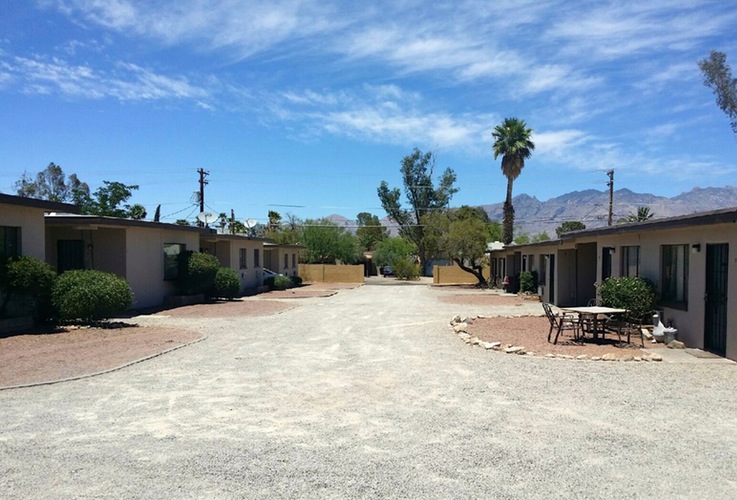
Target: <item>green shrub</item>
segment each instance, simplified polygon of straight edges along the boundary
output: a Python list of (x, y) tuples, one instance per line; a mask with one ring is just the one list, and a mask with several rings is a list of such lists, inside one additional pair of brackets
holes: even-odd
[(60, 319), (89, 321), (109, 318), (125, 311), (132, 305), (133, 295), (129, 285), (126, 280), (114, 274), (91, 270), (75, 270), (65, 272), (57, 279), (52, 292), (51, 299)]
[(519, 279), (520, 281), (520, 291), (524, 293), (526, 292), (535, 293), (537, 292), (538, 280), (538, 276), (537, 271), (525, 271), (520, 273)]
[(633, 319), (645, 320), (650, 317), (654, 308), (656, 300), (656, 292), (655, 287), (652, 282), (646, 279), (638, 277), (613, 277), (605, 280), (598, 288), (603, 306), (625, 309), (631, 312)]
[(420, 269), (418, 264), (411, 258), (399, 258), (394, 261), (393, 268), (394, 275), (400, 279), (411, 280), (418, 279), (420, 274)]
[(177, 284), (178, 292), (183, 295), (204, 293), (207, 294), (212, 293), (216, 275), (220, 266), (218, 259), (214, 256), (209, 254), (189, 251), (186, 251), (179, 254), (179, 278)]
[(292, 281), (289, 277), (280, 275), (273, 278), (273, 288), (279, 290), (285, 290), (292, 287), (293, 285)]
[(51, 294), (57, 275), (53, 268), (45, 262), (30, 256), (23, 256), (16, 259), (9, 260), (3, 274), (3, 281), (0, 285), (5, 289), (5, 295), (1, 311), (12, 298), (21, 298), (25, 303), (26, 309), (38, 319), (48, 319), (52, 313), (51, 302)]
[(297, 276), (294, 276), (290, 277), (290, 279), (291, 281), (293, 286), (301, 286), (303, 282), (303, 280), (301, 277)]
[(265, 278), (263, 281), (263, 285), (268, 287), (271, 290), (275, 289), (274, 283), (275, 279), (274, 275), (269, 277)]
[(237, 272), (230, 268), (221, 267), (217, 271), (214, 281), (212, 296), (221, 298), (232, 299), (238, 296), (240, 291), (240, 283)]

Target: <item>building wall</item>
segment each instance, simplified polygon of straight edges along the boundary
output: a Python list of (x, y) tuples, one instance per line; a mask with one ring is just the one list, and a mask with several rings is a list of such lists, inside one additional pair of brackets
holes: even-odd
[[(433, 266), (433, 284), (474, 284), (478, 283), (478, 279), (474, 276), (455, 265), (443, 266), (437, 266)], [(489, 279), (490, 269), (489, 267), (484, 267), (482, 273), (487, 280)]]
[(313, 264), (299, 264), (299, 275), (303, 278), (305, 282), (346, 283), (364, 283), (364, 278), (363, 274), (364, 270), (364, 265), (335, 265)]
[[(615, 256), (612, 263), (613, 276), (621, 276), (621, 247), (640, 245), (640, 276), (651, 280), (660, 292), (661, 282), (661, 245), (688, 245), (688, 270), (687, 309), (658, 306), (664, 313), (663, 320), (665, 324), (672, 323), (678, 330), (678, 338), (689, 346), (704, 348), (705, 301), (704, 296), (706, 289), (706, 244), (725, 243), (729, 245), (729, 256), (727, 338), (727, 358), (737, 359), (737, 224), (721, 224), (652, 231), (645, 233), (638, 233), (600, 237), (599, 247), (610, 246), (615, 248)], [(599, 255), (597, 270), (599, 280), (601, 277), (601, 255)], [(700, 245), (700, 251), (691, 248), (696, 244)]]
[(58, 271), (58, 261), (57, 244), (59, 240), (82, 240), (84, 247), (84, 263), (85, 269), (91, 269), (113, 273), (127, 279), (126, 242), (126, 230), (121, 228), (101, 228), (93, 230), (84, 230), (76, 229), (72, 226), (48, 226), (46, 230), (46, 261)]
[[(259, 261), (259, 267), (254, 267), (254, 250), (258, 249), (261, 256), (259, 260), (263, 260), (263, 241), (245, 240), (239, 241), (231, 241), (230, 252), (231, 267), (237, 271), (240, 282), (240, 290), (242, 294), (249, 290), (254, 289), (262, 285), (263, 280), (262, 273), (262, 263)], [(240, 268), (240, 249), (246, 249), (246, 268)]]
[(44, 218), (44, 210), (38, 208), (17, 206), (10, 204), (0, 204), (0, 226), (21, 227), (21, 255), (34, 257), (43, 261), (45, 257), (45, 241)]
[(127, 248), (126, 263), (128, 272), (126, 277), (135, 295), (134, 308), (139, 308), (157, 306), (163, 304), (165, 296), (175, 293), (174, 282), (164, 280), (164, 262), (163, 249), (165, 243), (185, 244), (187, 250), (199, 251), (199, 234), (191, 231), (180, 231), (157, 228), (150, 228), (129, 227), (127, 231)]

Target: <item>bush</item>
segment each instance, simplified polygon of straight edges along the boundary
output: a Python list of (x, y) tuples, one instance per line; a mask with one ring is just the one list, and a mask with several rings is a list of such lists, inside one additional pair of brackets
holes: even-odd
[(292, 283), (293, 286), (301, 286), (303, 282), (303, 280), (301, 277), (297, 276), (291, 276), (290, 279)]
[(420, 274), (420, 269), (418, 264), (411, 258), (401, 258), (396, 260), (393, 265), (393, 271), (395, 276), (401, 279), (411, 280), (418, 279)]
[(273, 288), (279, 290), (285, 290), (293, 286), (292, 280), (289, 277), (280, 275), (273, 278)]
[(524, 293), (526, 292), (535, 293), (537, 292), (538, 280), (538, 275), (537, 271), (525, 271), (520, 274), (519, 278), (520, 282), (520, 291)]
[(221, 267), (217, 271), (214, 281), (212, 296), (221, 298), (232, 299), (238, 296), (240, 291), (240, 281), (237, 272), (230, 268)]
[(656, 292), (655, 287), (652, 282), (646, 279), (638, 277), (613, 277), (605, 280), (598, 288), (603, 306), (625, 309), (631, 312), (633, 319), (645, 321), (651, 315), (655, 305), (656, 299)]
[(91, 270), (75, 270), (65, 272), (57, 279), (52, 292), (51, 299), (60, 319), (89, 321), (109, 318), (125, 311), (132, 305), (133, 295), (129, 285), (126, 280), (114, 274)]
[(39, 319), (46, 319), (50, 317), (52, 312), (51, 303), (51, 293), (57, 277), (56, 273), (52, 267), (41, 260), (28, 256), (9, 260), (3, 274), (3, 281), (2, 285), (6, 293), (3, 307), (13, 297), (20, 296), (26, 303), (29, 312)]
[(207, 294), (212, 293), (216, 275), (220, 266), (218, 259), (213, 255), (197, 252), (187, 251), (179, 254), (179, 267), (178, 292), (185, 295), (202, 293)]

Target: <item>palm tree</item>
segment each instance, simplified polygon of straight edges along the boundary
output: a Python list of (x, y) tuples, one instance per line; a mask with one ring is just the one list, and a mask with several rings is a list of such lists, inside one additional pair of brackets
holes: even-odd
[(636, 222), (643, 222), (653, 218), (654, 214), (650, 212), (649, 207), (643, 206), (638, 206), (636, 213), (630, 212), (627, 217), (623, 219), (623, 222), (629, 223)]
[(531, 139), (532, 131), (523, 120), (516, 118), (505, 118), (502, 123), (494, 128), (492, 135), (495, 141), (493, 145), (494, 159), (501, 155), (502, 157), (501, 168), (502, 172), (507, 179), (507, 191), (504, 206), (504, 243), (509, 245), (513, 240), (514, 208), (512, 204), (512, 190), (513, 182), (520, 174), (524, 166), (525, 160), (529, 158), (535, 146)]

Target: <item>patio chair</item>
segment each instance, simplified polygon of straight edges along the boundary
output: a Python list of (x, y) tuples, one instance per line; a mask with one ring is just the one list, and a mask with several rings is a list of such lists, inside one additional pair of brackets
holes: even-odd
[(642, 333), (642, 322), (638, 319), (634, 317), (630, 311), (628, 311), (623, 314), (609, 317), (604, 324), (604, 330), (602, 335), (609, 333), (616, 333), (618, 337), (618, 343), (622, 345), (622, 339), (626, 334), (627, 344), (631, 343), (631, 337), (633, 333), (640, 335), (641, 344), (644, 348), (644, 337)]
[(572, 330), (574, 333), (574, 339), (578, 340), (580, 322), (575, 315), (568, 313), (554, 313), (550, 304), (548, 303), (542, 303), (543, 308), (550, 323), (550, 327), (547, 339), (549, 343), (554, 329), (556, 330), (556, 334), (552, 344), (556, 344), (560, 334), (563, 330)]
[[(602, 314), (596, 316), (596, 321), (594, 321), (594, 315), (582, 315), (580, 319), (580, 323), (581, 335), (583, 335), (587, 332), (593, 332), (594, 330), (595, 322), (601, 325), (605, 324), (605, 322), (610, 320), (609, 316)], [(588, 301), (587, 306), (601, 306), (601, 300), (597, 298), (593, 298)]]

